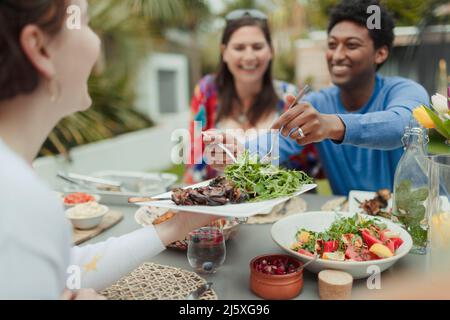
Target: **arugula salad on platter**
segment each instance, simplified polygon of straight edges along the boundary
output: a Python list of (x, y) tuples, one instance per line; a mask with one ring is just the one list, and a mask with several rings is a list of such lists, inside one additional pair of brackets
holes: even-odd
[(200, 187), (183, 189), (179, 188), (172, 191), (171, 198), (176, 205), (191, 206), (199, 205), (214, 206), (220, 206), (228, 204), (238, 204), (246, 202), (255, 202), (275, 199), (283, 197), (289, 197), (301, 190), (304, 185), (314, 182), (307, 174), (301, 171), (289, 170), (269, 164), (264, 164), (260, 162), (257, 156), (250, 156), (249, 152), (245, 151), (235, 164), (230, 165), (225, 168), (224, 176), (220, 176), (212, 180), (208, 185)]

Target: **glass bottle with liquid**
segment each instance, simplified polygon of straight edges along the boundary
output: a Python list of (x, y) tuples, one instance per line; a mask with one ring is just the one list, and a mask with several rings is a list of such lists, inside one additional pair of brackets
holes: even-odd
[(410, 253), (421, 254), (426, 254), (429, 242), (428, 235), (429, 224), (427, 214), (427, 201), (429, 194), (429, 158), (427, 154), (426, 148), (428, 141), (428, 131), (419, 126), (415, 121), (411, 121), (410, 126), (405, 129), (405, 133), (402, 140), (405, 151), (397, 166), (394, 179), (393, 210), (393, 219), (397, 219), (410, 234), (413, 240), (413, 247)]

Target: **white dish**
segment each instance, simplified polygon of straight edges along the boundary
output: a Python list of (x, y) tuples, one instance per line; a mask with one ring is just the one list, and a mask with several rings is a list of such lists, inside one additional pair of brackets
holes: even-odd
[(91, 176), (106, 179), (117, 181), (122, 184), (122, 189), (120, 192), (116, 191), (109, 191), (96, 189), (95, 185), (90, 186), (93, 188), (74, 186), (65, 187), (64, 191), (68, 193), (80, 191), (80, 192), (93, 193), (100, 195), (102, 198), (102, 203), (114, 205), (128, 205), (128, 198), (133, 197), (144, 197), (153, 196), (167, 191), (179, 178), (174, 174), (168, 173), (154, 173), (134, 171), (119, 171), (111, 170), (92, 173)]
[[(349, 194), (349, 207), (348, 211), (355, 213), (359, 212), (360, 213), (364, 213), (364, 210), (360, 208), (360, 204), (356, 200), (356, 199), (362, 202), (375, 198), (376, 192), (361, 191), (357, 190), (352, 190)], [(441, 196), (441, 206), (442, 210), (446, 211), (450, 211), (450, 202), (448, 198), (444, 196)], [(392, 196), (388, 203), (388, 207), (382, 210), (389, 210), (393, 208), (392, 202)]]
[[(179, 206), (170, 200), (157, 201), (153, 202), (137, 203), (141, 206), (148, 206), (171, 209), (175, 210), (193, 212), (208, 214), (226, 217), (233, 217), (244, 218), (259, 214), (266, 214), (270, 213), (270, 209), (277, 205), (286, 201), (293, 197), (300, 195), (317, 187), (317, 184), (308, 184), (303, 186), (301, 190), (289, 197), (278, 198), (270, 200), (257, 202), (249, 202), (238, 204), (229, 204), (221, 206)], [(170, 198), (172, 193), (173, 192), (168, 192), (154, 197), (157, 198)], [(189, 187), (191, 188), (201, 187), (208, 185), (210, 181), (206, 181), (195, 185)]]
[[(313, 258), (296, 252), (290, 249), (291, 245), (296, 241), (295, 236), (298, 230), (302, 228), (317, 232), (325, 231), (333, 222), (336, 217), (336, 212), (331, 212), (320, 211), (316, 212), (308, 212), (286, 217), (280, 220), (274, 224), (271, 230), (272, 239), (284, 250), (288, 253), (298, 258), (305, 263), (313, 259)], [(413, 244), (411, 236), (402, 228), (389, 220), (377, 217), (381, 222), (386, 224), (389, 229), (400, 234), (401, 239), (405, 242), (397, 250), (395, 256), (384, 259), (358, 262), (354, 261), (334, 261), (319, 259), (305, 268), (314, 273), (327, 269), (332, 269), (344, 271), (349, 273), (356, 279), (361, 279), (369, 277), (374, 272), (368, 269), (370, 266), (377, 266), (381, 272), (389, 268), (400, 259), (410, 252)], [(348, 217), (354, 216), (355, 213), (344, 212), (340, 212), (341, 216)], [(364, 218), (373, 220), (375, 217), (362, 214)]]
[(66, 210), (66, 216), (72, 223), (75, 228), (82, 230), (87, 230), (92, 229), (96, 227), (101, 223), (103, 218), (109, 210), (108, 206), (101, 205), (100, 206), (102, 210), (97, 214), (93, 216), (87, 217), (73, 217), (71, 214), (75, 207)]
[[(357, 200), (361, 202), (368, 200), (374, 199), (376, 195), (376, 192), (354, 190), (353, 190), (349, 193), (348, 203), (349, 201), (349, 207), (348, 211), (354, 213), (365, 213), (363, 209), (359, 207), (361, 206), (360, 205)], [(392, 196), (391, 198), (388, 202), (388, 207), (384, 209), (382, 209), (387, 211), (392, 208)]]

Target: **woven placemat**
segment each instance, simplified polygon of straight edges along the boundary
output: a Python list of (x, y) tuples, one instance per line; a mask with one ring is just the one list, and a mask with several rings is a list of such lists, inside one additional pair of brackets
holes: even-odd
[(346, 197), (337, 197), (339, 198), (332, 199), (326, 202), (321, 208), (322, 211), (332, 211), (336, 209), (336, 210), (341, 211), (348, 211), (349, 209), (349, 205), (348, 198)]
[(299, 213), (305, 212), (307, 209), (307, 205), (306, 201), (299, 197), (294, 197), (288, 201), (274, 207), (269, 214), (263, 214), (249, 217), (246, 223), (249, 224), (269, 224), (274, 223), (284, 217)]
[[(145, 263), (134, 271), (129, 275), (123, 278), (113, 285), (101, 293), (110, 300), (185, 300), (188, 295), (202, 284), (206, 284), (206, 280), (195, 273), (178, 268), (150, 263)], [(214, 290), (210, 289), (200, 297), (200, 300), (217, 300), (218, 298)]]

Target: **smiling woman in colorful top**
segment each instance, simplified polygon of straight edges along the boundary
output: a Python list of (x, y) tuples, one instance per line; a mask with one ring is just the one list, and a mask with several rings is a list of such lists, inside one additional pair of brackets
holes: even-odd
[[(219, 69), (216, 75), (208, 75), (203, 78), (196, 87), (191, 105), (193, 118), (190, 126), (192, 143), (191, 154), (195, 164), (188, 164), (185, 176), (186, 183), (193, 183), (213, 178), (218, 174), (201, 159), (195, 159), (204, 153), (194, 148), (200, 148), (202, 139), (195, 130), (200, 124), (202, 131), (213, 129), (241, 129), (246, 130), (250, 129), (267, 130), (280, 115), (285, 111), (283, 98), (287, 94), (296, 94), (296, 87), (288, 83), (272, 79), (272, 63), (274, 55), (269, 27), (266, 15), (258, 10), (250, 9), (244, 9), (231, 12), (226, 17), (227, 23), (221, 40), (221, 55)], [(314, 175), (313, 168), (317, 169), (315, 148), (311, 146), (287, 160), (283, 165), (290, 168), (304, 169), (309, 175)]]

